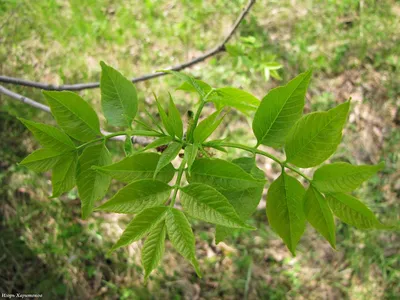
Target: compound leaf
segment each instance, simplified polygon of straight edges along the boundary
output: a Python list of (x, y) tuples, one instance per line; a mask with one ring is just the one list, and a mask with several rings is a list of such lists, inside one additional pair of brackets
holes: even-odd
[(187, 176), (190, 183), (203, 183), (212, 186), (220, 191), (244, 190), (251, 188), (262, 186), (265, 184), (265, 179), (255, 178), (244, 170), (239, 166), (233, 163), (220, 159), (214, 159), (202, 158), (194, 161), (191, 170), (191, 176)]
[[(116, 163), (109, 165), (101, 167), (93, 167), (98, 171), (107, 174), (113, 178), (125, 183), (128, 183), (136, 180), (148, 178), (153, 178), (158, 162), (160, 158), (160, 155), (156, 153), (140, 153), (127, 157)], [(173, 177), (175, 173), (174, 167), (169, 163), (159, 171), (155, 179), (165, 182), (169, 182)]]
[(100, 63), (102, 70), (100, 83), (102, 108), (105, 116), (109, 124), (115, 126), (120, 126), (131, 127), (131, 124), (136, 115), (138, 108), (138, 102), (136, 89), (133, 83), (122, 75), (120, 72), (100, 61)]
[(179, 153), (182, 148), (182, 144), (178, 142), (173, 142), (168, 145), (168, 146), (166, 150), (162, 153), (159, 160), (158, 161), (153, 177), (156, 178), (156, 176), (160, 170), (169, 164)]
[(267, 204), (266, 211), (270, 226), (283, 240), (294, 256), (295, 254), (295, 249), (305, 229), (306, 223), (303, 206), (303, 201), (305, 190), (299, 181), (283, 172), (270, 186), (267, 195)]
[(356, 227), (360, 229), (374, 229), (372, 228), (383, 229), (388, 227), (383, 225), (375, 216), (371, 210), (364, 204), (359, 200), (353, 196), (342, 193), (332, 193), (327, 195), (327, 200), (330, 207), (335, 215), (342, 221), (348, 224)]
[(243, 90), (231, 87), (226, 87), (215, 89), (215, 91), (207, 100), (216, 104), (217, 110), (225, 106), (229, 106), (234, 108), (240, 111), (245, 114), (248, 114), (256, 110), (260, 104), (260, 100), (251, 94)]
[(167, 214), (166, 219), (166, 224), (167, 228), (168, 236), (172, 244), (177, 251), (193, 265), (198, 276), (201, 277), (200, 268), (196, 258), (195, 251), (195, 238), (192, 231), (190, 224), (183, 212), (174, 208), (170, 208)]
[(212, 187), (201, 183), (193, 183), (181, 188), (181, 203), (185, 212), (192, 217), (211, 223), (234, 228), (255, 229), (240, 219), (232, 205), (229, 202), (222, 194)]
[(166, 226), (164, 221), (162, 221), (150, 232), (144, 243), (141, 254), (142, 258), (142, 264), (145, 270), (145, 281), (147, 280), (150, 274), (159, 264), (161, 260), (164, 253), (165, 247), (166, 230)]
[(70, 152), (62, 155), (59, 160), (55, 165), (52, 170), (52, 186), (53, 192), (51, 197), (57, 197), (64, 193), (69, 191), (74, 187), (76, 182), (75, 180), (76, 170), (78, 158), (77, 152), (73, 151), (75, 152)]
[(90, 215), (93, 209), (95, 202), (103, 198), (107, 191), (111, 181), (110, 175), (94, 171), (92, 167), (95, 166), (103, 166), (111, 163), (111, 156), (104, 144), (90, 146), (85, 148), (78, 160), (78, 164), (77, 168), (76, 177), (78, 192), (81, 199), (82, 214), (82, 218), (85, 219)]
[(308, 71), (299, 75), (288, 83), (288, 84), (271, 90), (262, 100), (256, 112), (253, 122), (253, 131), (258, 140), (258, 144), (261, 144), (274, 147), (278, 147), (284, 144), (285, 139), (290, 130), (298, 119), (302, 116), (304, 105), (304, 99), (311, 76), (312, 71)]
[(54, 167), (59, 160), (62, 153), (56, 150), (49, 148), (43, 148), (35, 151), (22, 160), (19, 164), (23, 165), (36, 172), (43, 172), (48, 170)]
[(95, 210), (102, 210), (110, 212), (130, 214), (133, 213), (137, 213), (147, 208), (162, 205), (168, 198), (172, 188), (167, 184), (158, 180), (146, 179), (135, 181), (129, 184), (117, 192), (110, 200), (100, 206)]
[(119, 248), (130, 244), (141, 239), (156, 227), (159, 223), (163, 221), (170, 207), (164, 206), (155, 207), (147, 208), (137, 215), (135, 217), (128, 225), (117, 242), (112, 247), (109, 252), (110, 253)]
[(46, 98), (52, 113), (58, 124), (67, 134), (76, 139), (84, 142), (92, 140), (101, 134), (100, 129), (98, 116), (91, 106), (77, 94), (66, 91), (43, 91), (43, 93)]
[(357, 188), (366, 180), (385, 167), (383, 162), (377, 165), (364, 165), (356, 166), (343, 162), (339, 162), (337, 163), (327, 164), (317, 169), (313, 176), (313, 184), (320, 192), (350, 192)]
[(326, 238), (333, 248), (337, 248), (336, 247), (335, 224), (332, 212), (326, 200), (320, 192), (310, 185), (305, 195), (304, 202), (304, 209), (306, 217), (309, 223), (321, 234)]
[(62, 131), (55, 127), (49, 125), (38, 123), (28, 120), (22, 118), (18, 118), (33, 134), (42, 146), (46, 148), (51, 148), (60, 152), (64, 152), (70, 150), (74, 150), (75, 146), (73, 142), (69, 137), (69, 136)]
[(315, 112), (304, 116), (296, 123), (288, 135), (285, 147), (287, 162), (292, 163), (299, 167), (306, 168), (312, 167), (321, 163), (330, 157), (335, 151), (341, 140), (343, 127), (346, 121), (350, 105), (350, 102), (346, 102), (326, 112)]

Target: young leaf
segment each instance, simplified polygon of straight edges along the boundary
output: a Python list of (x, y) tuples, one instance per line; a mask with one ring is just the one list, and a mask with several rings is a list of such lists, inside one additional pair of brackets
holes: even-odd
[(164, 253), (165, 247), (166, 230), (166, 226), (164, 221), (162, 221), (150, 232), (144, 243), (141, 254), (142, 258), (142, 264), (145, 270), (145, 281), (147, 280), (150, 274), (159, 264), (161, 260)]
[(258, 144), (261, 144), (273, 147), (279, 147), (284, 144), (285, 139), (290, 130), (297, 120), (302, 116), (304, 105), (304, 99), (311, 76), (312, 71), (307, 71), (307, 72), (300, 74), (286, 85), (273, 89), (263, 98), (255, 115), (253, 122), (253, 131), (258, 140)]
[[(125, 183), (128, 183), (136, 180), (148, 178), (153, 178), (155, 173), (156, 167), (160, 158), (160, 155), (156, 153), (140, 153), (127, 157), (120, 161), (116, 163), (109, 165), (101, 167), (93, 167), (98, 171), (107, 174), (113, 178)], [(170, 182), (176, 172), (172, 164), (168, 164), (159, 171), (155, 179), (165, 182)]]
[(54, 167), (59, 160), (62, 153), (56, 150), (48, 148), (43, 148), (35, 151), (29, 155), (20, 162), (20, 165), (23, 165), (36, 172), (43, 172), (48, 170)]
[(268, 219), (271, 227), (283, 240), (293, 255), (295, 255), (295, 249), (305, 229), (306, 221), (303, 208), (303, 200), (305, 191), (302, 185), (294, 178), (283, 172), (270, 186), (267, 195), (267, 205), (266, 210)]
[(325, 165), (316, 170), (313, 176), (313, 185), (320, 191), (325, 193), (328, 192), (350, 192), (357, 188), (366, 180), (376, 173), (384, 168), (384, 164), (383, 162), (377, 165), (365, 165), (355, 166), (347, 163), (341, 162)]
[(156, 102), (161, 120), (166, 130), (171, 137), (174, 137), (175, 134), (174, 127), (165, 111), (159, 102), (156, 96), (154, 94), (156, 101)]
[(108, 212), (123, 213), (128, 214), (137, 213), (147, 208), (162, 205), (168, 198), (172, 188), (167, 184), (158, 180), (146, 179), (135, 181), (129, 184), (120, 190), (108, 201), (95, 209), (98, 210), (103, 210)]
[(224, 116), (218, 119), (218, 117), (220, 113), (220, 111), (216, 111), (201, 122), (198, 125), (195, 129), (193, 134), (194, 140), (194, 142), (200, 144), (202, 143), (213, 133), (223, 120)]
[(178, 78), (186, 82), (194, 88), (201, 97), (202, 99), (204, 98), (206, 94), (207, 86), (203, 85), (198, 83), (196, 79), (191, 76), (188, 75), (183, 73), (171, 70), (161, 70), (162, 72), (169, 73), (174, 75)]
[(122, 126), (130, 128), (132, 122), (136, 115), (138, 108), (138, 102), (136, 89), (133, 83), (116, 70), (102, 62), (100, 62), (102, 70), (100, 83), (102, 107), (105, 116), (109, 124), (115, 126)]
[(221, 88), (216, 89), (214, 93), (207, 100), (216, 104), (217, 110), (225, 106), (229, 106), (234, 108), (240, 111), (245, 114), (249, 114), (257, 109), (261, 101), (251, 94), (240, 89), (235, 88), (231, 87), (227, 87)]
[(167, 214), (166, 219), (166, 224), (167, 228), (168, 236), (172, 244), (177, 251), (193, 265), (198, 276), (201, 278), (201, 274), (199, 265), (196, 258), (195, 251), (195, 238), (192, 231), (190, 224), (183, 212), (174, 208), (170, 208)]
[(305, 195), (304, 202), (304, 209), (306, 217), (309, 223), (321, 234), (326, 238), (333, 248), (337, 248), (336, 247), (335, 224), (332, 212), (328, 205), (327, 201), (320, 192), (310, 185)]
[(182, 144), (177, 142), (172, 142), (172, 143), (168, 145), (167, 149), (162, 153), (156, 167), (153, 177), (156, 178), (156, 176), (160, 171), (163, 168), (169, 164), (179, 153), (182, 148)]
[[(243, 190), (227, 190), (223, 191), (219, 190), (228, 200), (231, 205), (232, 205), (239, 216), (243, 221), (247, 220), (256, 210), (262, 196), (265, 177), (264, 172), (257, 167), (254, 158), (248, 157), (242, 157), (231, 161), (235, 164), (239, 166), (247, 173), (251, 174), (254, 178), (262, 180), (262, 183), (257, 187), (253, 187)], [(215, 237), (216, 243), (218, 243), (223, 240), (228, 236), (232, 234), (232, 228), (217, 225)]]
[(193, 183), (186, 186), (181, 189), (181, 203), (185, 212), (192, 217), (211, 223), (234, 228), (255, 229), (241, 220), (232, 206), (224, 196), (211, 186), (199, 183)]
[(340, 193), (333, 193), (327, 195), (327, 200), (330, 207), (335, 215), (342, 221), (348, 224), (356, 227), (360, 229), (374, 229), (372, 228), (381, 229), (386, 228), (386, 226), (380, 223), (371, 210), (359, 200), (352, 196), (346, 194)]
[(62, 131), (55, 127), (44, 124), (38, 123), (21, 118), (18, 118), (34, 135), (41, 145), (46, 148), (51, 148), (57, 151), (62, 152), (75, 149), (75, 146), (71, 139)]
[(161, 137), (155, 140), (142, 149), (141, 152), (161, 146), (169, 144), (173, 139), (171, 136), (163, 136), (165, 137)]
[(170, 98), (168, 114), (169, 123), (170, 123), (173, 129), (175, 135), (180, 139), (182, 139), (183, 135), (183, 125), (181, 117), (179, 111), (176, 106), (171, 95), (172, 94), (169, 94)]
[(188, 144), (185, 149), (184, 156), (186, 160), (188, 169), (188, 173), (190, 176), (191, 172), (191, 168), (197, 156), (198, 150), (198, 145), (196, 144)]
[(104, 144), (99, 144), (85, 148), (78, 160), (78, 164), (77, 168), (76, 177), (78, 192), (81, 199), (82, 215), (82, 219), (87, 219), (93, 209), (95, 202), (104, 197), (107, 191), (111, 181), (111, 179), (109, 175), (95, 171), (91, 166), (103, 166), (111, 163), (111, 159), (110, 154)]
[[(197, 92), (197, 90), (191, 84), (186, 81), (185, 81), (175, 90), (180, 90), (188, 92)], [(205, 94), (209, 93), (211, 91), (212, 87), (203, 81), (202, 80), (194, 79), (197, 85), (203, 90)]]
[(126, 138), (124, 142), (123, 148), (124, 150), (125, 156), (129, 156), (133, 154), (134, 152), (134, 150), (131, 137), (130, 136), (126, 136)]
[(343, 127), (346, 121), (350, 105), (350, 102), (346, 102), (326, 112), (315, 112), (304, 116), (296, 123), (288, 135), (285, 147), (287, 162), (292, 163), (298, 167), (307, 168), (318, 165), (330, 157), (335, 151), (341, 140)]
[(239, 166), (233, 163), (220, 159), (214, 159), (202, 158), (194, 161), (191, 170), (191, 176), (187, 176), (190, 183), (203, 183), (212, 186), (220, 191), (244, 190), (247, 189), (262, 186), (266, 183), (264, 179), (255, 178), (244, 170)]
[(58, 124), (68, 135), (80, 141), (87, 142), (97, 137), (95, 136), (101, 135), (98, 116), (91, 106), (77, 94), (66, 91), (58, 92), (60, 91), (43, 91), (43, 93), (46, 98), (52, 113)]
[(141, 239), (156, 227), (159, 223), (163, 221), (170, 207), (164, 206), (159, 206), (157, 207), (152, 207), (144, 210), (135, 217), (128, 225), (117, 242), (112, 247), (109, 252), (110, 253), (121, 247), (128, 245), (132, 243)]
[(75, 179), (76, 169), (78, 158), (77, 154), (74, 150), (74, 152), (70, 152), (62, 155), (59, 160), (53, 168), (52, 173), (52, 184), (53, 192), (51, 197), (57, 197), (64, 193), (69, 191), (74, 187), (76, 182)]

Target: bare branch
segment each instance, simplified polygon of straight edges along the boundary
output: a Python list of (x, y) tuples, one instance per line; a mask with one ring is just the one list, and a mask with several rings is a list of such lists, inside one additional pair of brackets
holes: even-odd
[[(171, 67), (165, 69), (170, 70), (179, 71), (204, 61), (209, 58), (221, 52), (225, 51), (225, 47), (226, 43), (230, 40), (236, 31), (242, 21), (248, 13), (253, 5), (255, 4), (256, 0), (249, 0), (247, 4), (243, 9), (228, 33), (225, 37), (217, 46), (206, 52), (202, 55), (190, 61)], [(46, 83), (41, 83), (23, 79), (0, 75), (0, 82), (11, 84), (43, 89), (44, 90), (55, 90), (59, 91), (64, 90), (77, 91), (87, 89), (99, 88), (100, 82), (86, 83), (82, 83), (66, 85), (62, 85), (58, 86)], [(148, 80), (166, 75), (168, 73), (160, 72), (148, 74), (130, 80), (134, 83)]]
[[(49, 113), (51, 113), (51, 111), (49, 107), (41, 103), (35, 101), (31, 99), (9, 90), (6, 88), (0, 85), (0, 94), (3, 94), (10, 97), (23, 103), (25, 103), (33, 107)], [(145, 146), (151, 142), (150, 140), (144, 137), (138, 137), (132, 136), (131, 139), (133, 144), (137, 144)], [(113, 140), (121, 141), (125, 141), (125, 136), (116, 136), (111, 138)], [(102, 129), (101, 130), (102, 134), (107, 135), (111, 133), (106, 131)]]

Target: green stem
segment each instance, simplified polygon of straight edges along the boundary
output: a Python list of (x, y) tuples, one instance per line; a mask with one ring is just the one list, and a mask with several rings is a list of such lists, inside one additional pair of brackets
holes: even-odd
[(184, 174), (184, 169), (186, 162), (185, 158), (184, 160), (183, 158), (182, 161), (179, 167), (178, 172), (177, 178), (174, 187), (174, 192), (170, 203), (170, 207), (173, 207), (175, 203), (178, 191), (180, 187), (180, 183), (182, 178), (183, 172)]
[(251, 147), (235, 143), (224, 142), (219, 144), (220, 146), (241, 149), (250, 152), (254, 154), (259, 154), (269, 158), (274, 161), (281, 165), (282, 169), (287, 168), (291, 170), (299, 175), (308, 181), (312, 182), (312, 179), (307, 176), (302, 172), (296, 168), (287, 164), (286, 162), (282, 161), (273, 155), (264, 151)]
[(287, 164), (288, 163), (284, 162), (283, 166), (291, 170), (299, 175), (305, 179), (310, 182), (313, 180), (307, 176), (299, 170), (296, 168)]
[(210, 94), (214, 92), (215, 89), (213, 88), (203, 97), (205, 98), (201, 98), (200, 104), (196, 112), (193, 123), (191, 127), (192, 130), (189, 132), (188, 137), (188, 141), (192, 141), (192, 138), (194, 130), (197, 126), (201, 113), (203, 109)]
[(243, 145), (235, 143), (224, 142), (219, 144), (220, 146), (225, 147), (236, 148), (240, 149), (253, 153), (259, 154), (267, 157), (273, 160), (282, 166), (283, 162), (273, 155), (264, 151), (248, 146)]
[(98, 138), (93, 140), (85, 143), (77, 147), (76, 146), (76, 150), (79, 150), (86, 147), (87, 146), (100, 141), (104, 141), (116, 136), (126, 135), (126, 132), (124, 131), (119, 131), (121, 132), (117, 132)]

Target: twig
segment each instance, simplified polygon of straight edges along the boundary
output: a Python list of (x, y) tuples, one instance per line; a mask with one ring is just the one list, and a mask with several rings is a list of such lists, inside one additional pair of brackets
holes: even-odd
[[(35, 101), (29, 98), (9, 90), (6, 88), (0, 85), (0, 94), (3, 94), (10, 97), (23, 103), (25, 103), (31, 106), (39, 109), (46, 112), (50, 113), (51, 111), (49, 107), (45, 105)], [(147, 139), (143, 137), (139, 137), (133, 136), (131, 139), (133, 144), (146, 145), (150, 143), (150, 140)], [(116, 136), (111, 138), (112, 140), (125, 141), (125, 136)], [(111, 134), (111, 133), (101, 129), (102, 134), (107, 135)]]
[[(166, 69), (166, 70), (170, 70), (179, 71), (194, 65), (198, 63), (202, 62), (208, 58), (213, 56), (221, 52), (225, 51), (225, 45), (232, 37), (242, 21), (248, 13), (253, 5), (255, 4), (256, 0), (249, 0), (247, 4), (243, 9), (237, 19), (228, 33), (225, 37), (217, 46), (206, 52), (202, 55), (189, 61)], [(58, 86), (46, 83), (41, 83), (23, 79), (0, 75), (0, 82), (11, 84), (43, 89), (44, 90), (57, 90), (59, 91), (64, 90), (77, 91), (87, 89), (99, 88), (100, 82), (86, 83), (82, 83), (66, 85), (62, 85)], [(144, 81), (162, 76), (167, 75), (167, 73), (161, 72), (154, 73), (148, 74), (130, 80), (134, 83)]]

